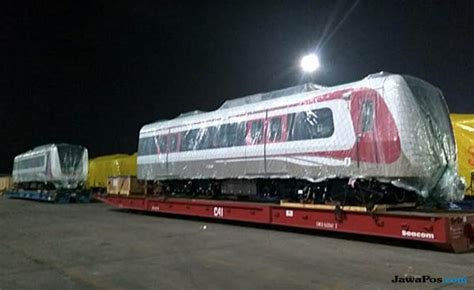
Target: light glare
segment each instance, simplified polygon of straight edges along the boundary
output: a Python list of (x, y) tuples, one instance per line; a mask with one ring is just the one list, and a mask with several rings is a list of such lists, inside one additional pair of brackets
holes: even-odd
[(318, 56), (315, 54), (311, 54), (304, 56), (301, 60), (301, 67), (304, 72), (306, 72), (310, 73), (316, 71), (319, 67), (320, 65)]

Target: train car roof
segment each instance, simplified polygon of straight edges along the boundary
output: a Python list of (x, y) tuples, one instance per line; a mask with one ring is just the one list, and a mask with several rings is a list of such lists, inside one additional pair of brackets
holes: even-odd
[(70, 144), (66, 143), (50, 143), (44, 145), (38, 146), (32, 149), (17, 155), (14, 159), (26, 157), (28, 157), (32, 155), (43, 153), (49, 151), (58, 146), (79, 146), (85, 148), (83, 149), (87, 149), (83, 146), (81, 145)]
[(397, 75), (384, 72), (371, 74), (361, 80), (339, 85), (329, 87), (325, 87), (310, 83), (302, 85), (264, 93), (260, 93), (240, 98), (225, 101), (218, 109), (210, 112), (194, 111), (182, 114), (175, 118), (167, 120), (161, 120), (144, 125), (140, 130), (140, 134), (153, 132), (165, 128), (170, 125), (186, 125), (187, 123), (195, 121), (200, 118), (225, 118), (227, 112), (239, 113), (246, 112), (251, 108), (254, 110), (267, 106), (271, 102), (272, 105), (281, 105), (289, 102), (289, 97), (293, 101), (300, 99), (305, 99), (309, 93), (316, 92), (321, 92), (321, 94), (350, 87), (354, 87), (359, 84), (363, 84), (367, 85), (367, 80), (382, 80), (387, 77)]

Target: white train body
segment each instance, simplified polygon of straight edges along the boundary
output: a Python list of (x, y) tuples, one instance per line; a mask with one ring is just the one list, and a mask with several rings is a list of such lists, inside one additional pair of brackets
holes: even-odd
[(140, 132), (138, 159), (138, 178), (142, 180), (231, 179), (281, 179), (296, 178), (316, 182), (333, 178), (372, 178), (417, 192), (426, 198), (431, 191), (443, 195), (445, 199), (454, 200), (462, 198), (461, 182), (455, 172), (456, 156), (453, 136), (446, 105), (440, 90), (419, 79), (398, 75), (379, 74), (368, 77), (360, 81), (344, 85), (301, 92), (254, 102), (252, 98), (242, 99), (241, 104), (222, 107), (216, 111), (185, 116), (144, 126)]
[(53, 185), (57, 189), (74, 189), (83, 185), (87, 177), (88, 167), (88, 153), (87, 149), (79, 145), (61, 144), (50, 144), (34, 148), (34, 149), (14, 157), (13, 176), (13, 182), (19, 186), (31, 183), (48, 183)]

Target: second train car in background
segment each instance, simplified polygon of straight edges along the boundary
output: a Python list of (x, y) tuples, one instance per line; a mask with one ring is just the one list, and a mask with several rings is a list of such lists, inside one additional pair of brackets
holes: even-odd
[(13, 167), (12, 178), (13, 176), (14, 187), (10, 194), (12, 196), (36, 199), (45, 199), (49, 201), (56, 201), (59, 199), (67, 199), (67, 201), (78, 198), (88, 201), (88, 194), (85, 190), (85, 185), (88, 169), (88, 152), (86, 148), (80, 145), (64, 144), (47, 144), (49, 145), (40, 146), (15, 157)]

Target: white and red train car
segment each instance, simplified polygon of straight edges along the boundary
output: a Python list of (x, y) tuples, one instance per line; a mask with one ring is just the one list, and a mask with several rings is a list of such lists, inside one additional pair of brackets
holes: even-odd
[(341, 200), (365, 203), (391, 199), (397, 201), (421, 198), (436, 197), (445, 200), (461, 200), (464, 192), (462, 181), (456, 173), (456, 158), (455, 145), (446, 104), (440, 90), (421, 80), (407, 76), (381, 73), (369, 76), (361, 81), (325, 88), (310, 85), (257, 95), (229, 101), (217, 110), (210, 112), (200, 112), (146, 125), (140, 130), (138, 156), (138, 179), (146, 181), (153, 181), (160, 190), (173, 194), (236, 195), (285, 198), (303, 198), (315, 201)]

